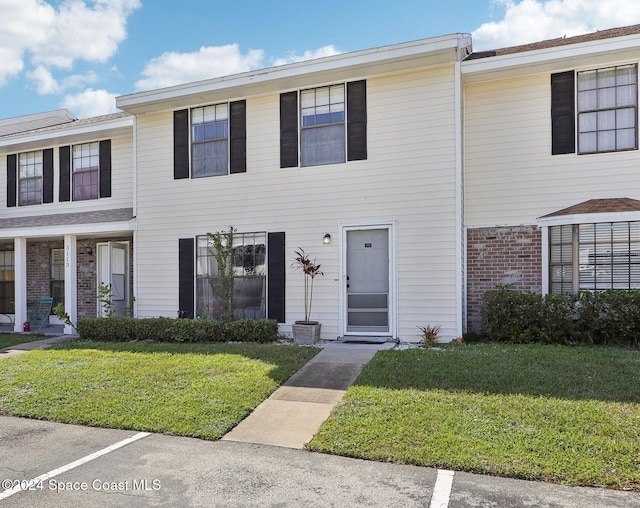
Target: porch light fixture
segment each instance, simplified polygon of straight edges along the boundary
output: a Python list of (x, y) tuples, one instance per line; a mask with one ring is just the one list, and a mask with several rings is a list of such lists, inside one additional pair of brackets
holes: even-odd
[(331, 235), (328, 233), (326, 233), (323, 238), (323, 244), (327, 245), (331, 243)]

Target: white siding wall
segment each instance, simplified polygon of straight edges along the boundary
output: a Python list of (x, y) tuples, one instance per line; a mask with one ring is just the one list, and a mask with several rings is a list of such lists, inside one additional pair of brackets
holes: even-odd
[(638, 151), (588, 155), (551, 155), (550, 74), (539, 75), (468, 85), (464, 89), (465, 111), (465, 226), (534, 224), (536, 218), (592, 198), (628, 197), (640, 200), (640, 179), (638, 175), (640, 156)]
[[(368, 120), (368, 160), (333, 165), (283, 169), (279, 168), (279, 95), (247, 99), (247, 173), (198, 179), (173, 180), (172, 111), (147, 115), (137, 118), (138, 164), (137, 304), (139, 316), (175, 315), (178, 308), (178, 240), (234, 227), (240, 232), (263, 231), (286, 231), (287, 268), (292, 263), (294, 249), (301, 246), (321, 263), (325, 276), (316, 279), (312, 317), (321, 321), (324, 338), (335, 338), (339, 332), (339, 224), (396, 220), (399, 311), (399, 336), (404, 340), (417, 340), (417, 325), (442, 324), (445, 332), (442, 339), (451, 340), (456, 332), (455, 204), (454, 70), (453, 66), (433, 70), (367, 80)], [(288, 324), (303, 317), (302, 275), (287, 269), (286, 316)], [(322, 243), (323, 234), (331, 233), (333, 240), (329, 246)]]
[(124, 208), (129, 208), (133, 206), (133, 156), (132, 135), (109, 138), (98, 138), (94, 140), (111, 139), (112, 187), (112, 197), (80, 201), (59, 202), (59, 186), (60, 178), (59, 155), (59, 145), (51, 145), (43, 144), (42, 149), (53, 148), (54, 178), (54, 199), (53, 203), (25, 206), (7, 207), (6, 196), (7, 174), (6, 166), (7, 162), (6, 154), (23, 152), (24, 150), (3, 152), (0, 156), (0, 187), (3, 191), (0, 203), (0, 218), (35, 216), (63, 213), (71, 213)]

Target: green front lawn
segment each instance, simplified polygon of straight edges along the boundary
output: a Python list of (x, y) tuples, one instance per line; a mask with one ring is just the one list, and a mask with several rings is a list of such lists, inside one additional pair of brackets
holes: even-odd
[(0, 334), (0, 349), (5, 348), (24, 343), (26, 343), (44, 339), (45, 337), (44, 335), (36, 334), (13, 334), (9, 333), (5, 334)]
[(490, 345), (465, 345), (439, 350), (381, 351), (366, 367), (308, 447), (313, 450), (375, 460), (405, 463), (576, 485), (587, 485), (640, 490), (640, 351), (578, 347)]
[(63, 344), (51, 350), (33, 351), (28, 354), (0, 360), (0, 414), (26, 417), (93, 426), (165, 433), (209, 439), (218, 439), (232, 428), (314, 355), (318, 349), (287, 346), (255, 344), (173, 344), (135, 343), (127, 344), (76, 342)]

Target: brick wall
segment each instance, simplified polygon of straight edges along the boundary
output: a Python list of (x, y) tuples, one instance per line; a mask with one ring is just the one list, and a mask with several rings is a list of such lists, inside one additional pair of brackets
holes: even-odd
[(501, 285), (509, 285), (513, 290), (540, 293), (542, 286), (542, 241), (540, 229), (535, 226), (516, 226), (512, 227), (478, 228), (467, 229), (467, 331), (482, 332), (482, 298), (485, 292), (496, 288)]
[[(77, 309), (79, 318), (96, 317), (97, 313), (97, 250), (96, 246), (97, 242), (118, 241), (129, 241), (130, 248), (129, 263), (129, 279), (130, 295), (133, 290), (133, 246), (130, 238), (101, 238), (99, 239), (83, 239), (77, 241)], [(43, 296), (50, 295), (51, 275), (51, 249), (58, 248), (64, 248), (64, 241), (58, 241), (29, 242), (27, 250), (27, 300), (36, 300)], [(9, 250), (13, 250), (13, 245), (11, 245)]]

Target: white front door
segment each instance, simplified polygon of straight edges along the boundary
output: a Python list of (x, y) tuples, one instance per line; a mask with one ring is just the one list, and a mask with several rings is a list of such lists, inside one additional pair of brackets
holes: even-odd
[(344, 335), (389, 335), (391, 331), (391, 319), (390, 304), (391, 300), (390, 267), (390, 231), (389, 227), (365, 229), (346, 229), (346, 269), (345, 273), (346, 295), (346, 313)]
[[(109, 242), (97, 244), (98, 276), (98, 285), (108, 285), (111, 289), (111, 301), (116, 315), (122, 315), (128, 304), (129, 297), (128, 278), (129, 254), (129, 247), (128, 243), (118, 242)], [(105, 316), (105, 310), (104, 305), (98, 302), (98, 315)]]

